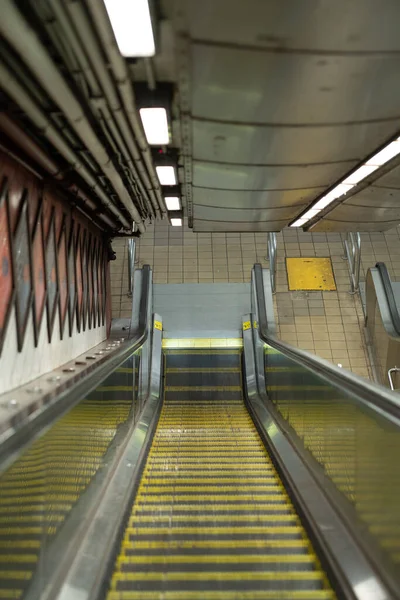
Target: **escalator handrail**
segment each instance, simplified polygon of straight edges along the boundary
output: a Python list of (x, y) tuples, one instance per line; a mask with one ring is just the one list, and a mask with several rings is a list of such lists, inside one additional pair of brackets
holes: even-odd
[(356, 401), (368, 406), (373, 409), (379, 409), (387, 416), (394, 417), (400, 423), (400, 400), (384, 387), (363, 379), (349, 371), (336, 366), (317, 356), (290, 345), (269, 333), (264, 291), (262, 265), (255, 264), (253, 270), (254, 276), (255, 296), (257, 314), (258, 334), (262, 341), (307, 369), (323, 377), (330, 382), (333, 386), (341, 388), (344, 392), (352, 396)]
[(386, 298), (389, 308), (390, 315), (392, 320), (392, 324), (395, 331), (396, 335), (400, 337), (400, 316), (397, 305), (394, 295), (392, 284), (390, 278), (386, 265), (382, 262), (376, 262), (376, 268), (379, 273)]
[(67, 410), (73, 407), (112, 373), (115, 369), (144, 344), (148, 337), (150, 329), (150, 321), (152, 317), (152, 311), (148, 309), (151, 296), (151, 269), (147, 264), (141, 268), (143, 273), (140, 292), (138, 325), (133, 336), (120, 345), (118, 349), (108, 356), (106, 355), (89, 373), (85, 372), (69, 379), (51, 398), (51, 402), (19, 424), (10, 433), (0, 444), (0, 463), (13, 453), (13, 461), (17, 458), (20, 449), (28, 443), (37, 434), (35, 433), (51, 423)]

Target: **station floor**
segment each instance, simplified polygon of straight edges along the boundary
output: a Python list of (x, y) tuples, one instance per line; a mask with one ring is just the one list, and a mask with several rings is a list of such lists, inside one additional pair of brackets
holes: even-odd
[[(342, 235), (334, 233), (307, 233), (294, 229), (287, 229), (277, 235), (277, 282), (275, 298), (275, 310), (279, 335), (284, 341), (314, 353), (365, 377), (372, 377), (363, 329), (363, 312), (360, 297), (349, 295), (350, 285), (347, 262), (343, 260)], [(267, 267), (267, 237), (265, 233), (223, 234), (193, 233), (185, 223), (183, 228), (171, 227), (166, 221), (158, 222), (145, 233), (137, 243), (136, 267), (148, 264), (153, 268), (153, 283), (240, 283), (250, 281), (252, 266), (256, 261)], [(289, 291), (286, 263), (288, 257), (330, 257), (336, 285), (336, 291)], [(378, 261), (386, 262), (392, 281), (400, 281), (400, 226), (385, 233), (362, 233), (362, 255), (361, 282), (365, 277), (366, 271)], [(128, 296), (128, 277), (127, 240), (117, 239), (112, 243), (118, 258), (111, 263), (112, 309), (114, 317), (126, 317), (130, 315), (131, 301)]]

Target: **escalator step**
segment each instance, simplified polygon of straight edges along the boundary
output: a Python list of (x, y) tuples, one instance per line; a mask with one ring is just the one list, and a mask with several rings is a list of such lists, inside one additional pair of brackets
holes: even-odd
[(307, 535), (243, 402), (239, 354), (189, 351), (185, 353), (169, 351), (166, 357), (166, 374), (164, 405), (125, 530), (106, 600), (132, 600), (136, 598), (219, 600), (260, 598), (321, 600), (335, 597), (315, 555)]

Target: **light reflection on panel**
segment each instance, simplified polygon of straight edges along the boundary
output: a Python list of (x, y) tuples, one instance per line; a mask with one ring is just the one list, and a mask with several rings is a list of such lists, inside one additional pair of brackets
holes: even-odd
[(318, 376), (271, 348), (265, 347), (266, 388), (269, 397), (312, 455), (323, 467), (326, 474), (352, 504), (361, 522), (379, 545), (388, 560), (398, 568), (400, 561), (400, 506), (398, 500), (400, 492), (400, 429), (390, 422), (356, 403), (353, 399)]
[(0, 598), (19, 598), (26, 592), (33, 578), (39, 578), (39, 586), (42, 590), (47, 581), (40, 581), (43, 563), (56, 542), (58, 533), (65, 535), (65, 530), (73, 532), (80, 500), (95, 490), (98, 478), (108, 463), (108, 454), (117, 435), (126, 435), (121, 429), (138, 414), (137, 399), (138, 372), (140, 365), (140, 353), (130, 357), (93, 391), (30, 446), (0, 477)]

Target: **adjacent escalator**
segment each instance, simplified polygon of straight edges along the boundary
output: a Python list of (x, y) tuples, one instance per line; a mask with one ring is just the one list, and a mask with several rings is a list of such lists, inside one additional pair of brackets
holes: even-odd
[(43, 579), (45, 557), (49, 550), (54, 552), (54, 542), (58, 534), (65, 532), (65, 528), (72, 530), (78, 525), (77, 517), (82, 507), (81, 502), (90, 492), (94, 482), (95, 491), (106, 462), (134, 415), (137, 386), (134, 375), (138, 370), (140, 354), (133, 354), (104, 381), (46, 431), (42, 431), (38, 438), (0, 475), (0, 599), (22, 599), (30, 589), (35, 578), (39, 581), (39, 588), (47, 584)]
[(184, 350), (168, 351), (165, 357), (165, 379), (163, 407), (123, 536), (106, 600), (162, 599), (231, 599), (235, 598), (326, 599), (335, 597), (306, 532), (246, 407), (242, 389), (241, 354), (238, 349), (226, 350)]
[(384, 263), (377, 263), (375, 267), (368, 270), (366, 278), (365, 291), (366, 330), (368, 334), (371, 361), (374, 368), (374, 376), (380, 383), (393, 389), (400, 390), (400, 283), (392, 281)]

